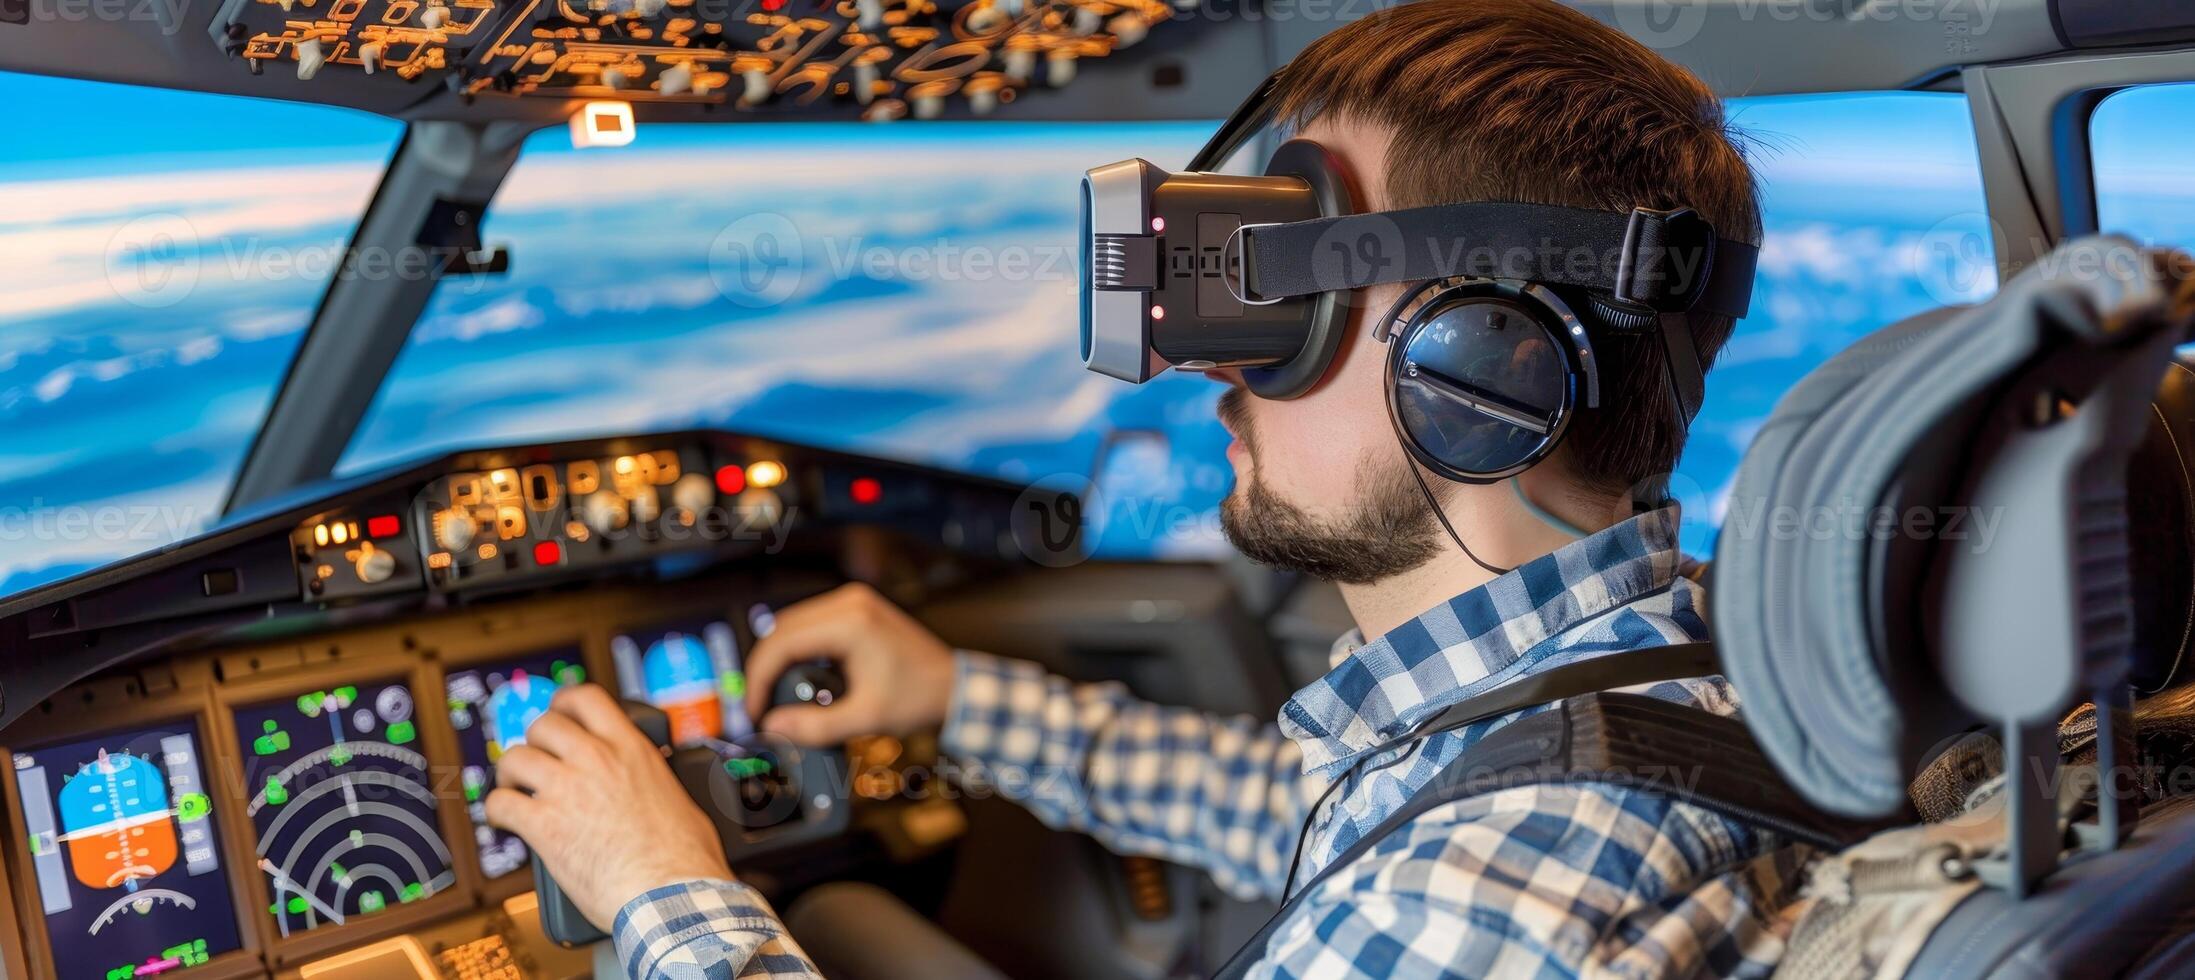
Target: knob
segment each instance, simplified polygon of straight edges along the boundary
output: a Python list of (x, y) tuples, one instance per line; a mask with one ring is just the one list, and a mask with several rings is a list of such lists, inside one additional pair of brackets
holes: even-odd
[(713, 506), (716, 501), (715, 488), (710, 479), (698, 473), (689, 473), (679, 479), (672, 487), (672, 497), (674, 505), (697, 517)]
[(613, 490), (600, 490), (586, 497), (581, 504), (581, 521), (592, 531), (598, 534), (607, 534), (623, 526), (627, 518), (627, 511), (623, 501)]
[(768, 73), (759, 69), (750, 69), (741, 73), (743, 85), (741, 103), (747, 105), (757, 105), (767, 100), (771, 93), (771, 84)]
[(625, 71), (614, 68), (603, 69), (600, 75), (601, 84), (613, 90), (622, 90), (628, 88), (631, 83), (631, 79)]
[(453, 509), (435, 514), (433, 524), (436, 543), (447, 551), (461, 551), (469, 547), (475, 537), (476, 527), (471, 515), (461, 510)]
[(857, 21), (862, 30), (874, 30), (882, 25), (885, 11), (883, 0), (856, 0)]
[(326, 58), (323, 46), (318, 38), (309, 38), (295, 43), (294, 49), (297, 61), (297, 77), (301, 80), (311, 80), (326, 62)]
[(369, 75), (374, 74), (380, 65), (385, 51), (385, 45), (377, 40), (363, 44), (359, 49), (359, 56), (364, 73)]
[(635, 493), (631, 500), (630, 507), (632, 518), (636, 521), (644, 524), (654, 522), (660, 515), (660, 503), (654, 486), (643, 486)]
[(389, 580), (396, 570), (396, 562), (394, 554), (386, 550), (376, 548), (370, 543), (363, 543), (353, 563), (357, 578), (364, 584), (374, 584)]
[(693, 74), (691, 68), (684, 64), (675, 64), (664, 69), (659, 75), (659, 91), (664, 95), (675, 95), (684, 94), (692, 88)]
[(420, 11), (419, 20), (421, 26), (429, 30), (437, 30), (449, 23), (450, 19), (450, 13), (448, 7), (438, 2), (425, 7)]

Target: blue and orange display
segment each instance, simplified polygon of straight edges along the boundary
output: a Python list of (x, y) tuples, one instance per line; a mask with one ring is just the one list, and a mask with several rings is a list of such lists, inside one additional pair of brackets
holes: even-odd
[(721, 620), (618, 635), (611, 640), (622, 696), (652, 704), (667, 714), (674, 744), (682, 747), (710, 743), (735, 743), (754, 732), (744, 706), (746, 686), (738, 640), (731, 625)]
[(526, 730), (548, 709), (558, 689), (587, 680), (578, 647), (568, 647), (449, 672), (446, 679), (446, 695), (452, 726), (456, 730), (462, 764), (461, 781), (468, 814), (471, 820), (482, 875), (494, 879), (524, 868), (530, 855), (522, 839), (486, 825), (485, 797), (495, 784), (493, 766), (505, 751), (524, 742)]
[(29, 840), (33, 874), (58, 977), (115, 980), (155, 976), (195, 966), (242, 947), (228, 880), (221, 866), (210, 798), (205, 790), (195, 725), (183, 720), (160, 729), (128, 732), (18, 752), (13, 761), (23, 809), (21, 826)]

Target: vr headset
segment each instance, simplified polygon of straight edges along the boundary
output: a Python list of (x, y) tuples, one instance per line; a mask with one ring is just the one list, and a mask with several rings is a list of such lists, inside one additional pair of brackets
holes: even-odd
[(1587, 324), (1609, 333), (1659, 336), (1676, 411), (1687, 426), (1701, 405), (1703, 368), (1688, 325), (1689, 314), (1746, 315), (1758, 248), (1724, 238), (1690, 209), (1617, 212), (1509, 202), (1472, 202), (1359, 214), (1333, 155), (1312, 140), (1290, 139), (1274, 152), (1261, 177), (1211, 173), (1272, 118), (1274, 78), (1267, 78), (1180, 174), (1136, 158), (1088, 170), (1084, 179), (1081, 351), (1088, 369), (1138, 384), (1169, 368), (1194, 372), (1237, 367), (1253, 394), (1272, 399), (1297, 398), (1323, 376), (1346, 330), (1349, 291), (1386, 283), (1414, 284), (1373, 328), (1387, 348), (1389, 414), (1412, 457), (1451, 481), (1493, 483), (1517, 474), (1552, 453), (1578, 407), (1599, 405), (1599, 374)]

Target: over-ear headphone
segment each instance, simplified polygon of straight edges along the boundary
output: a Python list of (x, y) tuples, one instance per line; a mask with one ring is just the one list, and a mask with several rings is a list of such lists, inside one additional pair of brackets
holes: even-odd
[(1513, 476), (1546, 458), (1557, 447), (1578, 407), (1599, 405), (1598, 371), (1590, 339), (1578, 316), (1546, 286), (1518, 281), (1466, 278), (1425, 282), (1406, 292), (1372, 328), (1386, 347), (1386, 399), (1391, 421), (1406, 450), (1421, 465), (1448, 480), (1490, 484)]

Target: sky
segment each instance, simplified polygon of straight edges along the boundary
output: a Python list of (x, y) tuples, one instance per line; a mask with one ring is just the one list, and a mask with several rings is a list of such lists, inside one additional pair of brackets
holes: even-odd
[[(1100, 474), (1100, 551), (1122, 557), (1204, 557), (1222, 548), (1211, 513), (1229, 480), (1211, 410), (1218, 387), (1183, 377), (1134, 388), (1082, 370), (1074, 342), (1077, 183), (1082, 169), (1131, 155), (1179, 166), (1210, 130), (1210, 124), (994, 124), (647, 126), (631, 148), (575, 151), (560, 130), (537, 133), (491, 207), (485, 237), (512, 250), (509, 275), (442, 284), (340, 464), (347, 472), (441, 448), (692, 425), (721, 426), (1024, 481)], [(33, 137), (0, 149), (0, 595), (146, 550), (210, 524), (355, 220), (401, 134), (395, 122), (342, 110), (0, 74), (0, 90)], [(1982, 298), (1993, 288), (1977, 167), (1964, 101), (1952, 94), (1743, 99), (1729, 107), (1760, 177), (1767, 228), (1754, 311), (1720, 359), (1678, 481), (1688, 548), (1707, 552), (1737, 460), (1775, 399), (1811, 366), (1875, 327), (1933, 306)], [(2095, 126), (2105, 220), (2172, 241), (2195, 234), (2195, 204), (2172, 178), (2195, 119), (2195, 91), (2174, 87), (2109, 100)], [(764, 245), (791, 250), (795, 272), (755, 291), (739, 259)]]

